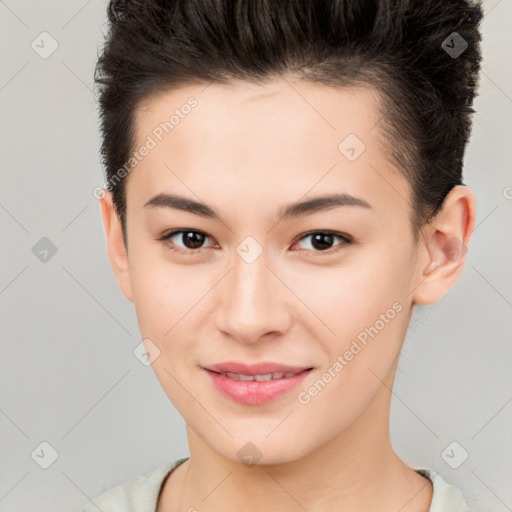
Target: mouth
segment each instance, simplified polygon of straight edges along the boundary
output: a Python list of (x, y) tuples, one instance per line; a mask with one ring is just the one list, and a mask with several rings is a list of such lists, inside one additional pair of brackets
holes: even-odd
[(298, 372), (281, 372), (262, 374), (251, 375), (245, 374), (241, 374), (230, 372), (215, 372), (211, 370), (208, 370), (231, 379), (241, 381), (254, 381), (263, 382), (273, 380), (277, 380), (292, 377), (301, 373), (306, 372), (313, 369), (309, 368)]
[[(210, 365), (204, 369), (218, 373), (244, 376), (249, 377), (266, 377), (259, 380), (269, 380), (273, 378), (281, 378), (284, 376), (290, 376), (312, 368), (309, 366), (298, 366), (285, 365), (280, 363), (270, 362), (264, 362), (249, 364), (230, 361), (226, 362)], [(277, 377), (272, 376), (277, 375)]]
[[(313, 372), (314, 367), (291, 367), (280, 365), (280, 370), (290, 370), (288, 371), (268, 371), (268, 363), (264, 373), (246, 366), (243, 372), (224, 371), (225, 367), (221, 369), (204, 368), (216, 390), (226, 397), (238, 403), (249, 405), (262, 405), (275, 400), (287, 394), (301, 383)], [(236, 365), (231, 364), (231, 370)], [(271, 369), (275, 369), (276, 365), (273, 365)]]

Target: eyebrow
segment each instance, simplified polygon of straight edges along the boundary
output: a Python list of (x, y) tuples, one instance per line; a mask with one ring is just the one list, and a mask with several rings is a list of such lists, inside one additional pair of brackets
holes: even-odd
[[(279, 220), (283, 220), (295, 217), (303, 216), (330, 209), (343, 206), (357, 206), (369, 209), (372, 209), (371, 205), (363, 199), (344, 193), (340, 194), (331, 194), (312, 198), (304, 201), (293, 203), (281, 209), (278, 215)], [(202, 217), (221, 220), (219, 215), (211, 208), (205, 204), (188, 198), (172, 194), (161, 193), (156, 195), (144, 204), (144, 207), (160, 207), (171, 208), (188, 212)]]

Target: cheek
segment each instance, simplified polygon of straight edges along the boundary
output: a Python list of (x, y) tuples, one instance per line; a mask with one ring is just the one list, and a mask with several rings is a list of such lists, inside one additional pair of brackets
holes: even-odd
[(407, 299), (406, 272), (404, 266), (396, 262), (395, 254), (388, 251), (387, 255), (383, 250), (355, 264), (329, 269), (319, 267), (301, 275), (292, 287), (308, 306), (302, 319), (327, 355), (326, 368), (334, 364), (339, 356), (344, 358), (343, 377), (336, 381), (344, 386), (367, 386), (368, 378), (377, 379), (369, 373), (370, 367), (382, 378), (386, 375), (400, 350), (407, 321)]
[(387, 265), (381, 256), (376, 262), (369, 261), (337, 267), (310, 267), (308, 271), (283, 274), (286, 282), (300, 300), (296, 301), (296, 307), (305, 313), (303, 319), (308, 317), (317, 334), (320, 328), (325, 333), (321, 338), (342, 339), (348, 334), (353, 335), (371, 325), (397, 301), (403, 304), (405, 300), (403, 274), (403, 267), (391, 264), (391, 258)]
[(197, 355), (194, 351), (198, 339), (204, 338), (202, 330), (208, 328), (207, 324), (211, 311), (211, 294), (207, 293), (215, 286), (217, 278), (209, 272), (199, 272), (194, 265), (181, 265), (171, 264), (163, 258), (150, 262), (143, 251), (139, 256), (133, 255), (133, 267), (131, 271), (132, 287), (137, 318), (142, 338), (148, 338), (159, 348), (161, 357), (154, 361), (153, 366), (155, 372), (162, 383), (166, 381), (166, 389), (174, 389), (174, 383), (165, 370), (179, 378), (196, 364)]
[(314, 327), (315, 337), (326, 355), (325, 364), (319, 373), (319, 381), (315, 382), (311, 388), (304, 390), (303, 401), (311, 400), (311, 404), (306, 407), (309, 411), (317, 410), (327, 423), (332, 423), (336, 429), (344, 428), (363, 412), (382, 385), (382, 381), (387, 377), (401, 349), (404, 331), (404, 327), (407, 323), (406, 307), (397, 290), (392, 289), (392, 280), (381, 278), (378, 282), (376, 274), (369, 280), (361, 273), (339, 281), (345, 285), (324, 287), (324, 294), (319, 294), (316, 302), (311, 302), (311, 307), (336, 334), (326, 330), (324, 326), (316, 320)]
[(186, 410), (189, 396), (178, 383), (188, 381), (185, 372), (194, 365), (193, 352), (195, 337), (191, 335), (197, 332), (197, 325), (192, 324), (201, 304), (200, 299), (206, 292), (200, 281), (195, 279), (191, 271), (185, 272), (179, 267), (166, 264), (160, 260), (157, 264), (152, 264), (141, 254), (141, 259), (133, 258), (132, 285), (136, 314), (142, 338), (151, 340), (159, 351), (151, 366), (162, 387), (172, 402), (181, 410)]
[(172, 338), (176, 331), (182, 329), (188, 315), (193, 314), (193, 305), (197, 303), (204, 291), (201, 281), (194, 277), (191, 267), (183, 268), (177, 265), (172, 265), (163, 258), (161, 253), (156, 257), (151, 257), (150, 251), (133, 251), (130, 262), (130, 277), (136, 311), (142, 334), (147, 337), (152, 337), (164, 343)]

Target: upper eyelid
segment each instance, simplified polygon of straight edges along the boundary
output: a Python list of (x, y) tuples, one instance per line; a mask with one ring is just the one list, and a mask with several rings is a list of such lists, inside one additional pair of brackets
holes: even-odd
[(331, 249), (324, 251), (312, 251), (319, 253), (325, 253), (327, 254), (334, 249), (340, 245), (351, 243), (353, 242), (353, 237), (347, 234), (341, 233), (335, 231), (323, 230), (314, 230), (301, 235), (294, 240), (293, 245), (298, 242), (307, 237), (317, 234), (327, 234), (341, 239), (343, 243), (336, 245)]
[[(328, 230), (317, 229), (305, 233), (301, 235), (294, 239), (293, 245), (299, 241), (309, 236), (317, 234), (329, 234), (340, 238), (347, 243), (352, 242), (354, 238), (350, 235), (346, 234)], [(207, 232), (196, 229), (188, 228), (180, 228), (182, 229), (173, 230), (163, 235), (160, 239), (166, 241), (171, 237), (175, 235), (188, 232), (192, 232), (199, 233), (206, 236), (208, 238), (213, 241), (216, 239), (207, 233)], [(209, 247), (203, 247), (196, 249), (183, 249), (184, 251), (191, 252), (200, 251)], [(317, 251), (320, 252), (329, 252), (327, 251)], [(181, 247), (178, 248), (182, 249)]]
[[(205, 236), (211, 240), (215, 240), (214, 237), (203, 231), (196, 229), (181, 228), (181, 229), (172, 230), (162, 236), (158, 239), (165, 242), (173, 236), (184, 233), (190, 232), (199, 233)], [(203, 247), (198, 249), (183, 249), (189, 252), (198, 251), (207, 247)]]

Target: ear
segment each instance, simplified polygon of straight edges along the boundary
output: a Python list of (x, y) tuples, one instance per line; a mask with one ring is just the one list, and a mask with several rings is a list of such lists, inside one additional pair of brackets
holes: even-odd
[(420, 305), (427, 305), (437, 302), (448, 292), (458, 279), (463, 269), (468, 245), (474, 229), (476, 215), (475, 210), (475, 200), (472, 192), (467, 186), (459, 185), (453, 188), (445, 198), (442, 208), (433, 221), (422, 233), (420, 253), (422, 256), (418, 258), (419, 267), (416, 276), (417, 285), (413, 294), (413, 303)]
[(117, 279), (120, 288), (123, 294), (129, 301), (133, 302), (133, 298), (129, 271), (128, 256), (127, 248), (125, 246), (120, 220), (114, 206), (111, 192), (103, 189), (100, 199), (99, 198), (102, 219), (105, 233), (107, 249), (110, 262)]

